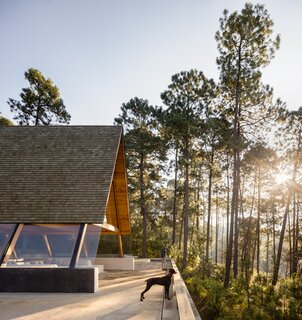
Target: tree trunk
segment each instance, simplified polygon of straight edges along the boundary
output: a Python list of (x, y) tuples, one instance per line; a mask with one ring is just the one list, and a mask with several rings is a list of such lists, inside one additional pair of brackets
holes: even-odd
[(290, 211), (288, 214), (288, 236), (289, 242), (288, 240), (289, 244), (289, 273), (290, 277), (292, 273), (292, 259), (293, 255), (292, 248), (292, 235), (291, 224), (291, 220)]
[(218, 261), (218, 245), (219, 229), (219, 222), (218, 218), (219, 220), (218, 213), (218, 190), (217, 188), (216, 195), (216, 228), (215, 245), (215, 262), (217, 265)]
[(222, 219), (222, 229), (221, 244), (221, 264), (225, 263), (224, 262), (224, 241), (225, 225), (225, 219)]
[(227, 154), (227, 217), (226, 234), (226, 245), (228, 245), (229, 239), (229, 225), (230, 207), (230, 185), (229, 168), (229, 158)]
[(236, 181), (234, 187), (235, 196), (234, 199), (234, 267), (233, 265), (234, 271), (234, 278), (237, 278), (238, 272), (238, 233), (239, 235), (238, 228), (238, 217), (239, 199), (240, 179), (240, 167), (239, 150), (236, 150), (236, 155), (237, 153), (236, 160), (236, 164), (235, 169), (236, 167)]
[(260, 218), (261, 202), (260, 204), (261, 198), (261, 171), (260, 166), (259, 164), (258, 171), (258, 194), (257, 213), (257, 249), (256, 264), (256, 268), (257, 274), (259, 274), (260, 260)]
[(255, 171), (255, 173), (253, 187), (252, 201), (249, 218), (247, 230), (245, 230), (244, 237), (244, 242), (242, 252), (242, 273), (244, 269), (244, 268), (248, 269), (251, 267), (250, 264), (251, 260), (249, 256), (248, 258), (249, 250), (250, 248), (254, 248), (253, 247), (250, 242), (251, 225), (253, 212), (254, 208), (255, 199), (256, 187), (256, 183), (257, 175)]
[(291, 190), (288, 195), (287, 204), (286, 203), (286, 208), (283, 219), (282, 228), (281, 230), (279, 243), (278, 250), (277, 254), (276, 261), (274, 268), (272, 283), (272, 285), (276, 285), (277, 284), (279, 271), (283, 244), (286, 226), (287, 219), (289, 211), (289, 209), (291, 198)]
[[(293, 220), (293, 250), (292, 269), (292, 273), (296, 273), (297, 272), (298, 260), (298, 248), (299, 228), (299, 216), (298, 207), (296, 210), (296, 197), (294, 197), (294, 212), (295, 214)], [(301, 140), (301, 133), (302, 135), (301, 129), (300, 129), (298, 137), (298, 142), (297, 151), (294, 170), (293, 180), (295, 183), (296, 177), (296, 173), (298, 169), (299, 160), (300, 156)], [(299, 196), (296, 193), (295, 195)]]
[(197, 193), (197, 206), (196, 211), (197, 209), (196, 224), (196, 228), (199, 234), (200, 222), (200, 200), (201, 184), (201, 167), (200, 165), (198, 178)]
[(298, 265), (298, 251), (299, 253), (298, 247), (299, 229), (299, 197), (297, 193), (296, 206), (296, 218), (295, 225), (296, 223), (295, 232), (295, 253), (293, 263), (293, 273), (297, 273)]
[(172, 239), (172, 245), (174, 245), (176, 241), (176, 224), (177, 206), (177, 182), (178, 164), (178, 148), (176, 145), (175, 160), (175, 167), (174, 186), (174, 190), (173, 209), (173, 214), (172, 212), (173, 218), (173, 222)]
[(39, 102), (36, 113), (35, 120), (35, 126), (38, 126), (39, 122), (40, 115), (39, 114), (41, 109), (40, 104), (40, 99), (39, 97)]
[(274, 201), (276, 200), (273, 199), (272, 211), (273, 225), (273, 264), (275, 267), (276, 261), (276, 230), (275, 213), (276, 213)]
[(208, 194), (208, 207), (207, 226), (206, 245), (206, 261), (210, 260), (209, 259), (209, 248), (210, 240), (211, 236), (212, 236), (210, 231), (211, 227), (211, 207), (212, 189), (212, 183), (213, 165), (214, 153), (213, 149), (212, 149), (210, 157), (210, 162), (209, 175)]
[[(237, 170), (235, 165), (234, 164), (233, 185), (233, 190), (231, 206), (230, 220), (229, 241), (227, 245), (226, 264), (226, 269), (224, 282), (224, 286), (226, 289), (229, 285), (231, 267), (232, 255), (233, 248), (234, 226), (235, 210), (235, 206), (237, 202), (236, 200), (237, 174)], [(237, 154), (235, 150), (234, 155), (234, 163), (236, 163), (236, 156)]]
[(269, 270), (269, 243), (270, 239), (269, 224), (268, 213), (266, 213), (266, 217), (267, 233), (267, 240), (266, 257), (266, 275), (268, 278)]
[(297, 195), (295, 192), (294, 197), (294, 203), (293, 220), (293, 252), (292, 269), (292, 273), (298, 272), (297, 271), (296, 267), (297, 247), (297, 236), (298, 236), (296, 228), (297, 228), (296, 222), (297, 212)]
[(195, 227), (195, 219), (193, 219), (193, 224), (191, 229), (190, 242), (189, 250), (190, 254), (192, 254), (193, 242), (194, 233)]
[[(240, 97), (241, 93), (240, 90), (241, 68), (241, 48), (242, 42), (241, 42), (238, 49), (238, 57), (237, 68), (238, 66), (236, 84), (235, 107), (234, 110), (233, 135), (233, 140), (234, 162), (234, 169), (233, 192), (233, 201), (232, 212), (234, 223), (233, 230), (234, 228), (234, 267), (233, 265), (234, 272), (234, 276), (236, 279), (238, 272), (238, 204), (240, 184)], [(228, 268), (226, 268), (226, 279), (228, 278), (227, 286), (228, 286), (231, 263), (230, 262)], [(230, 248), (230, 254), (232, 257), (232, 245)], [(230, 241), (233, 241), (232, 237), (230, 237)], [(225, 284), (226, 286), (226, 280)], [(227, 276), (228, 272), (228, 277)]]
[(185, 206), (183, 206), (182, 214), (181, 219), (181, 224), (179, 238), (179, 250), (181, 250), (182, 240), (183, 231), (184, 219)]
[(296, 250), (296, 195), (294, 192), (293, 197), (293, 210), (292, 229), (292, 246), (291, 265), (291, 271), (290, 275), (292, 275), (295, 271), (296, 273), (295, 266), (295, 262), (297, 253)]
[(188, 232), (188, 225), (189, 205), (189, 155), (189, 142), (187, 137), (185, 145), (185, 161), (186, 159), (185, 167), (185, 202), (184, 223), (184, 242), (183, 253), (182, 270), (186, 269), (187, 259), (187, 252)]
[(143, 230), (142, 249), (142, 256), (144, 259), (147, 255), (147, 215), (145, 203), (145, 193), (144, 174), (144, 169), (145, 171), (144, 164), (144, 156), (145, 155), (141, 154), (140, 159), (140, 206), (141, 214), (143, 218)]
[(254, 264), (256, 251), (257, 243), (257, 237), (255, 237), (254, 244), (252, 248), (252, 256), (251, 265), (251, 269), (250, 273), (253, 274), (254, 272)]

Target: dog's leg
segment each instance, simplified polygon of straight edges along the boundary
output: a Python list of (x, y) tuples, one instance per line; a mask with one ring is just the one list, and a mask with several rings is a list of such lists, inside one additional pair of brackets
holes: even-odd
[(171, 286), (167, 285), (169, 286), (165, 286), (165, 298), (169, 300), (171, 300), (169, 296), (169, 287)]
[(144, 301), (142, 300), (145, 299), (144, 294), (145, 293), (150, 290), (150, 289), (152, 285), (152, 283), (151, 285), (148, 281), (145, 289), (141, 294), (140, 299), (140, 301)]

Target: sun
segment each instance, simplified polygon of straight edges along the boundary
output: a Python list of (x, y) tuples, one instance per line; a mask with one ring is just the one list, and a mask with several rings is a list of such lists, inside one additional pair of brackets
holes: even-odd
[(282, 173), (279, 173), (275, 174), (275, 180), (277, 184), (281, 184), (289, 180), (290, 180), (290, 176), (287, 174)]

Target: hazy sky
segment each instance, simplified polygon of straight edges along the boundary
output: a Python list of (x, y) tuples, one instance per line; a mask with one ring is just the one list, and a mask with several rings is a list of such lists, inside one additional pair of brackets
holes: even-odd
[[(204, 72), (206, 76), (218, 80), (218, 73), (215, 61), (218, 53), (214, 36), (219, 27), (219, 20), (224, 9), (231, 11), (241, 10), (246, 1), (235, 0), (46, 0), (0, 0), (0, 111), (5, 117), (13, 119), (7, 103), (8, 98), (18, 99), (22, 88), (28, 86), (23, 74), (28, 68), (33, 67), (38, 69), (58, 86), (67, 109), (72, 116), (71, 124), (112, 124), (114, 118), (119, 114), (121, 105), (136, 96), (149, 100), (150, 104), (161, 105), (160, 93), (165, 90), (170, 82), (172, 75), (181, 71), (196, 68)], [(274, 30), (281, 35), (281, 47), (273, 61), (263, 72), (263, 81), (274, 87), (276, 96), (285, 101), (290, 109), (296, 109), (302, 105), (301, 87), (302, 63), (301, 53), (302, 49), (302, 0), (268, 0), (259, 2), (265, 4), (275, 24)], [(259, 1), (249, 1), (255, 4)]]

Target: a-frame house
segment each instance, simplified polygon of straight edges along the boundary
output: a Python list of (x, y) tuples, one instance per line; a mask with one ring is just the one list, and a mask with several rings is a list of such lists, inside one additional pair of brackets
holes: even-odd
[(117, 235), (119, 243), (119, 254), (123, 257), (122, 236), (131, 233), (126, 176), (124, 142), (122, 126), (12, 126), (10, 127), (0, 127), (0, 268), (0, 277), (4, 269), (15, 268), (24, 269), (28, 267), (76, 269), (81, 263), (96, 254), (99, 238), (102, 233)]

